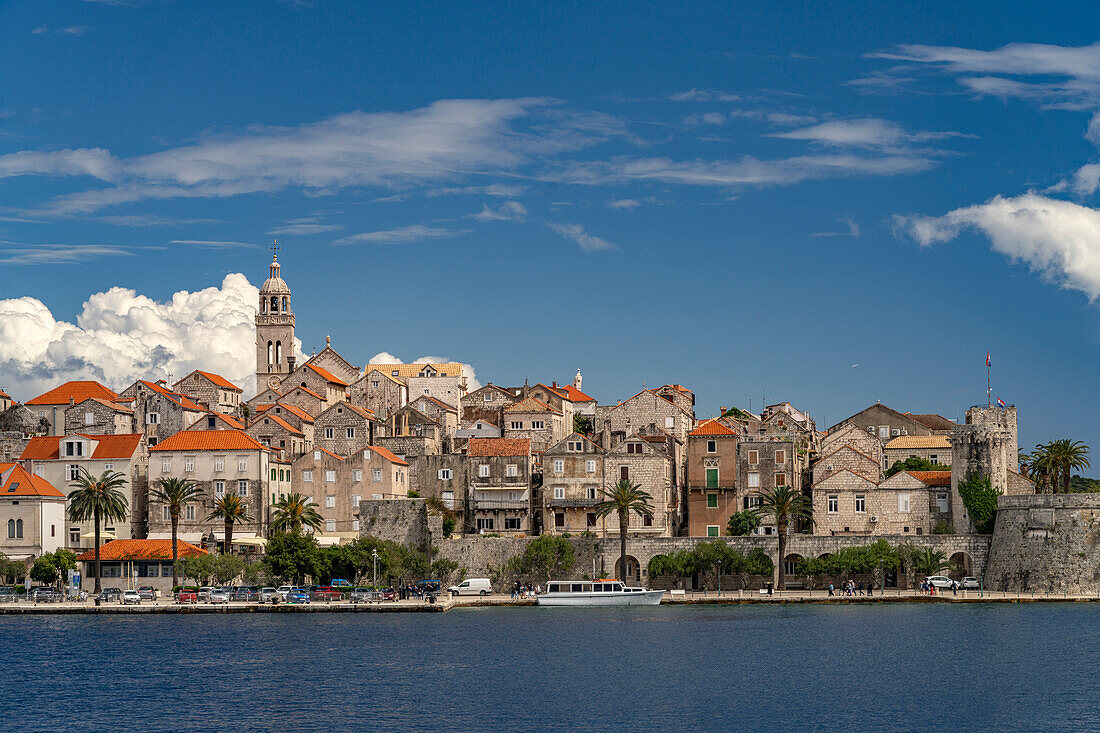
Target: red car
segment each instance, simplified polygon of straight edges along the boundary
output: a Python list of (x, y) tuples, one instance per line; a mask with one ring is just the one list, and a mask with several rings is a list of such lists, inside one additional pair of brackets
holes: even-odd
[(341, 598), (341, 592), (332, 586), (326, 586), (317, 589), (312, 596), (314, 600), (326, 602), (335, 601), (339, 601)]
[(186, 603), (196, 604), (198, 601), (198, 596), (197, 591), (190, 589), (183, 589), (178, 592), (176, 601), (181, 604)]

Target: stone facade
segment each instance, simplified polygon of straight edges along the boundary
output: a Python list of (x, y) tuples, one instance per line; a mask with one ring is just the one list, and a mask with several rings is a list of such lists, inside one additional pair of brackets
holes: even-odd
[(500, 427), (503, 419), (503, 410), (518, 402), (520, 398), (511, 392), (490, 383), (478, 389), (463, 396), (460, 403), (461, 419), (464, 424), (471, 421), (483, 420)]
[(269, 388), (275, 388), (294, 371), (296, 362), (294, 329), (295, 318), (291, 305), (291, 292), (285, 281), (281, 278), (280, 265), (273, 256), (268, 278), (260, 288), (258, 310), (255, 320), (256, 328), (256, 392)]
[(422, 395), (413, 399), (409, 404), (420, 413), (426, 416), (439, 425), (442, 429), (444, 436), (453, 436), (458, 427), (458, 408), (429, 396)]
[[(795, 444), (788, 440), (753, 440), (742, 438), (738, 446), (737, 491), (737, 503), (741, 510), (754, 508), (759, 505), (758, 493), (781, 486), (788, 485), (800, 491), (802, 475), (794, 456)], [(766, 520), (756, 532), (763, 534), (771, 534), (774, 530), (774, 526)]]
[(902, 472), (879, 484), (844, 469), (815, 484), (813, 491), (814, 533), (821, 535), (859, 534), (864, 535), (929, 535), (936, 520), (932, 510), (934, 499), (928, 486), (909, 474)]
[(881, 466), (883, 459), (883, 443), (873, 434), (855, 423), (845, 422), (832, 430), (821, 440), (820, 455), (826, 455), (843, 446), (849, 446), (869, 457)]
[(323, 535), (340, 536), (361, 531), (358, 516), (361, 502), (366, 499), (383, 500), (408, 496), (408, 464), (397, 459), (387, 451), (364, 445), (346, 457), (335, 454), (318, 447), (295, 460), (292, 467), (295, 486), (300, 493), (310, 497), (324, 520), (321, 530)]
[(466, 393), (467, 379), (463, 376), (452, 377), (436, 374), (431, 376), (423, 376), (409, 377), (406, 381), (408, 388), (408, 400), (412, 401), (421, 396), (429, 396), (451, 405), (457, 406), (461, 404), (461, 399)]
[(321, 413), (329, 404), (322, 395), (306, 387), (297, 386), (285, 389), (277, 402), (281, 404), (294, 406), (315, 417)]
[(153, 446), (190, 426), (205, 414), (205, 410), (191, 399), (168, 390), (163, 384), (139, 380), (122, 392), (119, 396), (133, 411), (133, 419), (136, 429), (142, 431), (149, 447)]
[(544, 452), (542, 463), (543, 469), (542, 510), (544, 515), (542, 524), (544, 534), (579, 534), (583, 532), (597, 532), (598, 520), (594, 512), (594, 506), (604, 498), (603, 491), (605, 487), (605, 451), (600, 446), (579, 433), (572, 433)]
[(408, 387), (404, 382), (375, 368), (370, 368), (363, 376), (348, 387), (348, 399), (352, 404), (370, 410), (381, 420), (386, 420), (396, 411), (408, 403)]
[(359, 506), (359, 521), (362, 536), (375, 537), (422, 549), (437, 545), (442, 539), (442, 516), (428, 511), (425, 499), (407, 499), (365, 500)]
[(347, 384), (337, 378), (326, 370), (311, 363), (307, 362), (296, 369), (281, 382), (278, 389), (284, 394), (283, 402), (289, 397), (292, 392), (304, 389), (318, 396), (322, 404), (318, 405), (311, 414), (316, 415), (328, 407), (337, 403), (347, 401)]
[(952, 486), (952, 511), (956, 533), (971, 532), (972, 526), (958, 490), (959, 483), (972, 473), (989, 477), (993, 488), (1005, 495), (1035, 492), (1018, 482), (1009, 483), (1009, 472), (1018, 466), (1017, 415), (1015, 406), (1006, 408), (974, 406), (966, 411), (965, 424), (956, 427), (949, 436), (952, 450), (951, 456)]
[(564, 437), (564, 423), (562, 414), (543, 402), (532, 397), (527, 398), (504, 410), (504, 423), (502, 427), (503, 435), (510, 438), (525, 438), (530, 440), (532, 452), (537, 454), (545, 451)]
[(876, 403), (830, 428), (829, 433), (833, 432), (845, 422), (850, 422), (866, 430), (884, 442), (901, 435), (932, 435), (933, 431), (910, 416), (892, 409), (880, 403)]
[(305, 363), (319, 367), (331, 374), (346, 385), (350, 385), (359, 379), (360, 371), (331, 347), (330, 338), (326, 336), (326, 346), (322, 351), (311, 357)]
[[(605, 458), (604, 474), (606, 483), (614, 484), (623, 478), (637, 484), (652, 497), (653, 518), (646, 518), (631, 514), (629, 530), (637, 534), (656, 536), (672, 536), (677, 528), (675, 522), (676, 505), (673, 492), (675, 468), (672, 457), (666, 451), (635, 433), (626, 440), (609, 450)], [(598, 533), (603, 536), (609, 533), (618, 535), (619, 527), (618, 516), (610, 515), (599, 520)]]
[(81, 432), (91, 434), (134, 434), (134, 412), (129, 406), (95, 398), (90, 398), (65, 409), (65, 433), (69, 434)]
[(245, 432), (264, 446), (278, 450), (280, 457), (290, 461), (308, 450), (306, 438), (303, 432), (269, 409), (257, 416), (247, 428)]
[(314, 425), (314, 443), (338, 455), (347, 456), (353, 451), (365, 444), (375, 444), (376, 423), (373, 414), (364, 409), (347, 402), (341, 402), (328, 408), (316, 418)]
[(883, 471), (879, 462), (849, 445), (842, 445), (831, 452), (821, 457), (813, 466), (813, 484), (817, 484), (834, 474), (846, 470), (850, 471), (865, 478), (870, 481), (877, 483), (882, 480)]
[(537, 534), (541, 517), (537, 483), (534, 478), (534, 463), (529, 441), (525, 439), (472, 439), (467, 453), (469, 464), (469, 488), (467, 494), (467, 516), (474, 530), (480, 533)]
[(174, 390), (205, 406), (210, 410), (235, 417), (240, 415), (243, 390), (219, 375), (197, 370), (172, 384)]

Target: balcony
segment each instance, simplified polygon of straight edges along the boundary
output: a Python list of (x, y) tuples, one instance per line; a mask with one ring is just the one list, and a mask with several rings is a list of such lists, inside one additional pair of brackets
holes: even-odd
[(586, 508), (594, 506), (602, 500), (595, 498), (552, 498), (548, 497), (545, 501), (547, 508)]
[(483, 499), (479, 498), (473, 500), (475, 510), (483, 511), (488, 510), (523, 510), (525, 511), (529, 509), (529, 502), (525, 499), (521, 500), (503, 499)]

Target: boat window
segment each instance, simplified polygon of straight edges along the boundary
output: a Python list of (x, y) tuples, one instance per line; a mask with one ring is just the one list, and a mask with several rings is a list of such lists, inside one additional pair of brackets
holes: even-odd
[(596, 592), (603, 592), (604, 588), (603, 584), (594, 584), (593, 587), (593, 591)]
[(573, 583), (571, 586), (571, 591), (577, 593), (582, 592), (583, 588), (582, 584), (578, 583)]
[(617, 583), (613, 585), (613, 590), (616, 592), (622, 592), (623, 588), (624, 587), (620, 584)]
[(591, 583), (585, 583), (587, 584), (583, 584), (583, 589), (582, 587), (583, 592), (592, 592), (593, 587)]

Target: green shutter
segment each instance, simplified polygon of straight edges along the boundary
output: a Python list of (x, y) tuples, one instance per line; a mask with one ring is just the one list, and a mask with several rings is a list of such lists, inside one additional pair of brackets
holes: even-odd
[(706, 488), (718, 488), (718, 469), (714, 468), (708, 468), (706, 471)]
[(707, 531), (707, 537), (719, 537), (719, 526), (708, 526)]

